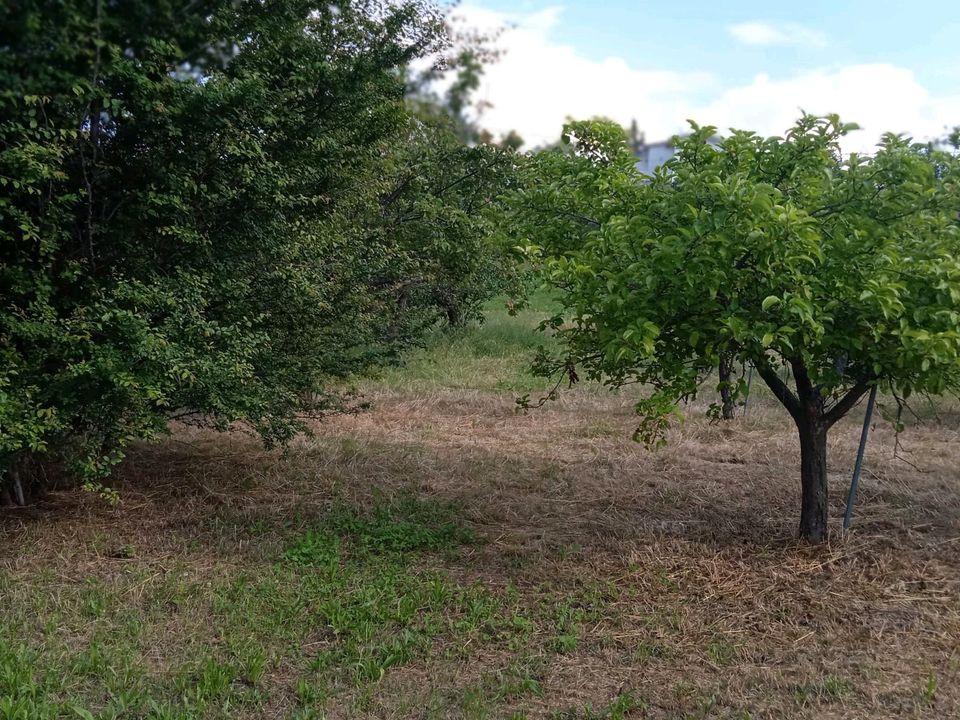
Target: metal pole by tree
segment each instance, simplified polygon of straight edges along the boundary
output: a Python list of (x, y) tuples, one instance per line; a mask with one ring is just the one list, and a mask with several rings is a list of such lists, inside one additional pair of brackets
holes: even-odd
[(859, 479), (861, 473), (864, 455), (877, 393), (877, 385), (874, 385), (871, 389), (864, 418), (858, 451), (847, 499), (843, 523), (844, 530), (849, 529), (852, 521), (853, 508), (856, 497)]

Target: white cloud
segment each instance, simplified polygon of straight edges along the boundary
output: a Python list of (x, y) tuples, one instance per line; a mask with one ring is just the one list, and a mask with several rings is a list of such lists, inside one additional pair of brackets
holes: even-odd
[(885, 131), (904, 132), (922, 140), (942, 134), (944, 126), (960, 123), (960, 94), (937, 96), (928, 91), (909, 70), (890, 64), (864, 64), (810, 71), (776, 79), (760, 73), (747, 85), (727, 85), (708, 73), (680, 72), (662, 68), (637, 68), (616, 57), (598, 61), (581, 55), (572, 47), (554, 42), (550, 35), (562, 13), (556, 7), (528, 15), (507, 15), (464, 5), (458, 11), (470, 26), (485, 28), (510, 26), (498, 43), (505, 52), (500, 61), (487, 69), (477, 98), (493, 105), (484, 114), (480, 123), (497, 135), (515, 128), (530, 147), (557, 140), (566, 117), (587, 118), (603, 114), (627, 126), (634, 117), (650, 141), (664, 139), (687, 128), (686, 119), (718, 126), (722, 132), (730, 127), (748, 128), (765, 135), (782, 134), (803, 111), (820, 114), (836, 111), (846, 122), (857, 122), (865, 129), (848, 137), (845, 150), (869, 151)]
[(794, 23), (781, 24), (777, 25), (765, 22), (755, 21), (735, 24), (727, 27), (728, 31), (735, 39), (744, 44), (760, 46), (783, 45), (803, 46), (821, 48), (827, 45), (827, 38), (825, 34)]
[(583, 57), (572, 47), (551, 42), (550, 33), (562, 13), (558, 7), (522, 16), (505, 15), (464, 5), (458, 11), (473, 27), (488, 28), (509, 26), (497, 44), (506, 51), (500, 61), (487, 68), (477, 98), (493, 105), (482, 117), (482, 124), (497, 134), (516, 128), (530, 146), (557, 141), (566, 117), (585, 118), (602, 115), (627, 125), (635, 116), (650, 137), (669, 136), (681, 128), (675, 119), (685, 105), (684, 98), (691, 91), (709, 86), (710, 76), (705, 73), (686, 73), (657, 69), (634, 69), (619, 57), (596, 61)]
[(733, 127), (748, 128), (766, 135), (781, 134), (804, 111), (816, 114), (837, 113), (847, 122), (857, 122), (863, 130), (850, 135), (843, 144), (847, 151), (870, 152), (884, 132), (904, 133), (921, 140), (941, 135), (945, 127), (960, 121), (960, 95), (936, 97), (919, 83), (911, 71), (889, 64), (863, 64), (805, 73), (791, 78), (775, 80), (764, 74), (757, 75), (750, 84), (725, 90), (715, 101), (694, 110), (696, 117), (721, 128)]

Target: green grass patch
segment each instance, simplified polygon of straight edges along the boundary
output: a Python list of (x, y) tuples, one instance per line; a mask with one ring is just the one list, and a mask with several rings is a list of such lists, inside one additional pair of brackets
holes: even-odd
[(555, 342), (551, 336), (537, 331), (537, 326), (557, 310), (556, 304), (546, 292), (534, 293), (528, 306), (512, 315), (508, 311), (506, 297), (495, 298), (486, 304), (483, 323), (473, 323), (461, 329), (437, 328), (427, 339), (425, 347), (410, 353), (402, 366), (383, 370), (375, 378), (361, 382), (361, 387), (367, 389), (378, 387), (409, 390), (428, 391), (436, 388), (523, 392), (544, 390), (550, 386), (550, 380), (532, 375), (530, 367), (539, 346), (553, 347)]
[(442, 565), (476, 540), (447, 505), (402, 496), (381, 500), (366, 510), (339, 505), (289, 541), (286, 550), (272, 562), (248, 563), (217, 562), (211, 567), (177, 564), (168, 567), (135, 558), (124, 560), (117, 570), (74, 582), (54, 573), (32, 577), (29, 584), (10, 573), (0, 575), (0, 584), (17, 590), (6, 595), (8, 611), (0, 618), (0, 718), (106, 718), (139, 717), (162, 719), (260, 717), (279, 694), (292, 704), (284, 717), (321, 718), (330, 708), (377, 702), (382, 681), (393, 669), (414, 663), (426, 668), (470, 661), (475, 652), (497, 652), (510, 659), (500, 670), (488, 670), (479, 686), (459, 689), (438, 711), (440, 717), (455, 711), (467, 716), (501, 717), (501, 709), (540, 693), (540, 661), (525, 660), (534, 647), (549, 657), (558, 636), (577, 637), (586, 622), (603, 615), (604, 590), (586, 586), (567, 595), (548, 588), (530, 588), (525, 595), (512, 587), (492, 589), (478, 583), (457, 582)]
[(404, 553), (420, 550), (449, 551), (459, 545), (474, 541), (473, 533), (459, 523), (454, 508), (436, 503), (424, 503), (407, 494), (378, 504), (367, 514), (348, 506), (340, 506), (331, 511), (318, 525), (296, 541), (285, 554), (288, 560), (305, 565), (325, 565), (338, 562), (342, 551), (369, 554)]
[(620, 694), (606, 706), (598, 709), (588, 706), (581, 708), (570, 708), (552, 712), (550, 720), (623, 720), (628, 717), (637, 716), (646, 707), (645, 703), (630, 692), (625, 692)]
[(828, 704), (835, 703), (841, 703), (852, 698), (856, 691), (852, 682), (846, 678), (832, 674), (828, 674), (814, 683), (797, 686), (794, 695), (797, 704), (804, 706), (824, 703)]

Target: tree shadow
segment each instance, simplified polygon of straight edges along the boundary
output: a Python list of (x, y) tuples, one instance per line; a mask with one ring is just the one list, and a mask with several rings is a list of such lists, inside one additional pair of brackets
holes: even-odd
[[(152, 553), (199, 552), (225, 557), (268, 561), (282, 553), (283, 546), (339, 503), (368, 508), (377, 496), (407, 493), (451, 503), (489, 548), (477, 554), (478, 562), (513, 565), (566, 556), (573, 547), (580, 554), (621, 558), (627, 548), (662, 542), (690, 543), (714, 550), (792, 551), (797, 548), (795, 519), (800, 501), (792, 457), (766, 464), (720, 460), (710, 463), (679, 448), (670, 455), (612, 454), (607, 458), (546, 455), (541, 450), (509, 455), (495, 445), (479, 445), (466, 449), (336, 434), (298, 441), (285, 451), (266, 450), (251, 436), (193, 431), (157, 443), (135, 445), (117, 470), (113, 485), (122, 500), (115, 506), (91, 493), (75, 490), (52, 492), (34, 507), (0, 514), (0, 531), (9, 543), (28, 537), (38, 541), (45, 527), (55, 527), (64, 538), (99, 532)], [(921, 477), (919, 481), (891, 486), (865, 481), (854, 537), (877, 544), (902, 543), (922, 550), (957, 534), (960, 524), (960, 490)], [(832, 543), (843, 541), (840, 531), (846, 477), (833, 475)]]

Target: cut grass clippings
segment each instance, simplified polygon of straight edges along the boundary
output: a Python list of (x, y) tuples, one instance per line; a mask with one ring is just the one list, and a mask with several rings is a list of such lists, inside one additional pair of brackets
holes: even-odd
[(926, 422), (896, 438), (890, 424), (878, 418), (868, 448), (853, 532), (843, 534), (838, 523), (859, 433), (858, 410), (831, 432), (832, 537), (824, 547), (805, 547), (793, 541), (799, 500), (796, 436), (785, 413), (759, 387), (745, 417), (719, 425), (703, 418), (708, 397), (691, 406), (664, 450), (652, 453), (632, 442), (634, 390), (614, 394), (588, 384), (533, 412), (517, 413), (515, 396), (538, 388), (522, 364), (542, 339), (528, 329), (550, 310), (544, 305), (516, 318), (494, 313), (486, 324), (443, 336), (405, 366), (363, 384), (371, 412), (331, 419), (283, 452), (266, 451), (247, 436), (178, 427), (166, 442), (135, 447), (116, 475), (117, 507), (81, 491), (54, 492), (33, 508), (3, 510), (0, 521), (0, 718), (943, 718), (960, 716), (960, 424), (954, 406), (921, 409)]

